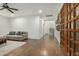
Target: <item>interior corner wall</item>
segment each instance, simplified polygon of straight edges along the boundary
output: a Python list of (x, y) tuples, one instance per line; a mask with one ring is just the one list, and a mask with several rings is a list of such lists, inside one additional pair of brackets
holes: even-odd
[(55, 25), (55, 29), (54, 33), (55, 37), (58, 41), (60, 44), (60, 31), (57, 31), (56, 27), (56, 23)]
[(0, 35), (4, 35), (8, 34), (8, 32), (10, 31), (9, 20), (8, 22), (8, 17), (2, 16), (0, 14)]
[(40, 39), (40, 37), (39, 33), (40, 35), (39, 30), (39, 25), (40, 27), (39, 20), (39, 16), (25, 16), (21, 17), (16, 17), (10, 18), (11, 30), (14, 31), (23, 31), (28, 32), (28, 38), (33, 39)]
[[(55, 29), (54, 34), (56, 39), (57, 39), (59, 43), (60, 45), (60, 31), (57, 31), (56, 27), (56, 23), (55, 25)], [(63, 5), (62, 3), (59, 9), (58, 8), (58, 13), (60, 13), (61, 9), (63, 6)], [(55, 22), (56, 22), (57, 18), (56, 16)]]
[(54, 23), (55, 25), (54, 30), (54, 34), (55, 38), (59, 43), (60, 45), (60, 30), (59, 32), (56, 28), (56, 19), (58, 18), (55, 18), (55, 22)]

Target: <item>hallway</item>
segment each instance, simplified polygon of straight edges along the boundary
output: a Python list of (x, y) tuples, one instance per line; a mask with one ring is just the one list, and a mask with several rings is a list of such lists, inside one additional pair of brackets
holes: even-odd
[(32, 39), (27, 41), (27, 43), (26, 44), (22, 46), (7, 54), (5, 55), (12, 56), (58, 56), (62, 55), (60, 48), (56, 41), (57, 40), (52, 39), (48, 39), (47, 35), (44, 39), (38, 40), (32, 40)]

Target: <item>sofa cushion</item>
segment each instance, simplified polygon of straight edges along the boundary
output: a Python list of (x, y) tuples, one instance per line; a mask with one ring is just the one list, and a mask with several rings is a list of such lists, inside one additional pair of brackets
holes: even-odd
[(16, 35), (22, 35), (22, 32), (17, 32)]
[(9, 32), (8, 36), (9, 35), (15, 35), (17, 33), (15, 32)]

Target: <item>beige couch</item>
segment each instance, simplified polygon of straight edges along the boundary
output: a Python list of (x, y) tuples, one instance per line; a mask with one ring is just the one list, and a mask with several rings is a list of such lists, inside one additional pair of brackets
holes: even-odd
[(28, 33), (26, 32), (20, 32), (22, 31), (18, 32), (12, 31), (13, 32), (9, 32), (8, 36), (7, 34), (7, 39), (12, 40), (23, 40), (28, 39)]

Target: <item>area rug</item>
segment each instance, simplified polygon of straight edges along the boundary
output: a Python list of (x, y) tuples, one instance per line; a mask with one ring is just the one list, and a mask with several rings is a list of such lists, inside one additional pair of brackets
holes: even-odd
[(3, 56), (8, 53), (21, 46), (25, 44), (26, 44), (26, 42), (22, 42), (14, 41), (7, 41), (7, 43), (5, 44), (1, 44), (0, 47), (0, 56)]

